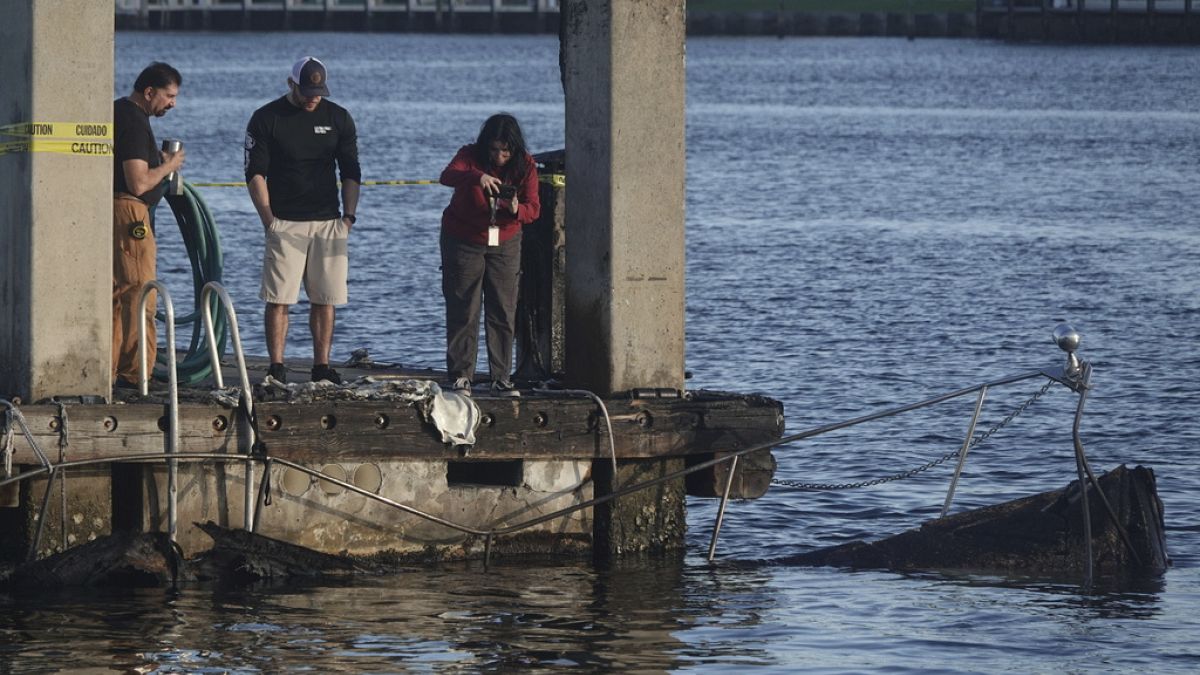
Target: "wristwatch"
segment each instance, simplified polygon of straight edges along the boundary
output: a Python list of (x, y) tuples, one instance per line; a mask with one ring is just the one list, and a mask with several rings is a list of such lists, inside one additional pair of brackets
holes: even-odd
[(344, 214), (343, 219), (348, 219), (351, 225), (356, 224), (356, 216), (353, 214)]

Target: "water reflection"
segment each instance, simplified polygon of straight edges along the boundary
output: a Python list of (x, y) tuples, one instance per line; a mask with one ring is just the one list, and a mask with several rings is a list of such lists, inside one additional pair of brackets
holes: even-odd
[[(501, 563), (486, 571), (474, 564), (427, 570), (333, 586), (263, 585), (239, 589), (197, 586), (177, 590), (83, 591), (42, 595), (35, 601), (15, 603), (0, 596), (0, 636), (10, 655), (49, 669), (73, 666), (199, 670), (253, 670), (343, 663), (364, 670), (431, 665), (504, 670), (568, 666), (607, 671), (628, 669), (658, 671), (682, 668), (693, 659), (730, 658), (760, 662), (770, 661), (761, 646), (722, 639), (722, 649), (695, 649), (679, 637), (680, 631), (757, 631), (762, 613), (771, 607), (768, 574), (689, 573), (682, 558), (669, 563), (623, 564), (602, 571), (583, 564), (545, 567)], [(53, 627), (71, 625), (71, 645), (60, 642)]]

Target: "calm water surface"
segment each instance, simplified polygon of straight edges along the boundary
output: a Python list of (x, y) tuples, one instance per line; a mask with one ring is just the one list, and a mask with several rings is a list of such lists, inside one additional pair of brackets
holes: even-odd
[[(714, 504), (692, 501), (688, 554), (680, 560), (601, 571), (584, 564), (453, 566), (329, 587), (201, 588), (0, 599), (0, 663), (4, 672), (99, 668), (203, 672), (296, 670), (373, 672), (501, 669), (772, 670), (930, 672), (1195, 672), (1200, 666), (1200, 529), (1197, 383), (1200, 379), (1200, 284), (1195, 273), (1200, 247), (1200, 50), (1178, 48), (1019, 46), (969, 41), (694, 39), (688, 43), (688, 364), (694, 387), (762, 392), (783, 401), (793, 431), (1062, 361), (1048, 334), (1062, 320), (1085, 333), (1081, 354), (1097, 371), (1082, 434), (1094, 467), (1145, 464), (1157, 471), (1175, 566), (1161, 581), (1084, 593), (1068, 581), (803, 569), (743, 564), (914, 527), (939, 509), (950, 470), (942, 466), (917, 479), (856, 491), (814, 494), (777, 489), (760, 501), (731, 504), (715, 566), (703, 562)], [(155, 36), (117, 34), (118, 94), (150, 59), (169, 60), (186, 75), (179, 108), (157, 123), (159, 135), (185, 139), (191, 180), (241, 181), (241, 137), (252, 109), (281, 93), (291, 60), (309, 51), (326, 58), (335, 97), (356, 115), (367, 179), (432, 179), (487, 115), (501, 109), (517, 113), (535, 151), (563, 146), (563, 108), (554, 38), (312, 34)], [(449, 190), (439, 187), (365, 188), (352, 247), (352, 305), (340, 314), (334, 359), (366, 346), (377, 359), (437, 367), (443, 356), (435, 232)], [(781, 479), (846, 482), (874, 478), (939, 457), (961, 442), (972, 400), (779, 449)], [(966, 508), (1060, 486), (1074, 476), (1069, 430), (1075, 398), (1060, 386), (971, 455), (955, 507)], [(257, 289), (261, 231), (243, 189), (204, 189), (222, 231), (227, 277), (249, 350), (263, 353)], [(989, 428), (1037, 389), (1029, 382), (992, 391), (980, 427)], [(159, 268), (171, 288), (188, 288), (186, 260), (168, 233)], [(289, 350), (304, 357), (311, 347), (297, 315)]]

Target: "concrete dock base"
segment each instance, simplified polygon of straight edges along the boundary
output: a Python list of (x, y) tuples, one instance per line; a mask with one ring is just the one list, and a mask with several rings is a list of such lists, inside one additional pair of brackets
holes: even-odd
[[(457, 462), (441, 460), (334, 462), (310, 467), (326, 476), (405, 505), (413, 505), (438, 518), (478, 530), (511, 526), (592, 498), (591, 462), (528, 460), (497, 462)], [(422, 561), (478, 558), (484, 555), (485, 537), (465, 532), (408, 513), (337, 484), (290, 467), (274, 465), (269, 480), (270, 503), (261, 506), (256, 533), (319, 551), (365, 556), (381, 554)], [(195, 524), (212, 521), (226, 527), (243, 527), (245, 480), (244, 462), (224, 465), (192, 464), (180, 468), (178, 481), (179, 543), (187, 557), (208, 549), (213, 542)], [(494, 553), (584, 556), (591, 550), (592, 528), (591, 513), (584, 509), (494, 540)], [(141, 500), (145, 516), (140, 529), (157, 532), (167, 530), (167, 469), (157, 465), (144, 468), (141, 494), (126, 495)], [(261, 464), (255, 469), (255, 490), (262, 475)]]
[[(595, 401), (572, 395), (530, 394), (517, 399), (476, 396), (481, 415), (473, 446), (446, 445), (417, 402), (382, 400), (260, 401), (254, 408), (260, 430), (250, 503), (257, 504), (263, 476), (268, 476), (255, 530), (261, 535), (325, 553), (382, 556), (405, 563), (505, 556), (597, 558), (655, 556), (684, 548), (687, 494), (713, 496), (728, 483), (712, 466), (691, 474), (696, 489), (682, 476), (660, 484), (646, 484), (719, 456), (769, 443), (783, 433), (783, 407), (768, 398), (695, 391), (683, 396), (627, 395), (604, 400), (604, 415)], [(40, 405), (22, 407), (32, 440), (14, 436), (14, 477), (36, 472), (41, 457), (57, 465), (56, 444), (67, 439), (67, 460), (90, 464), (66, 468), (68, 547), (114, 531), (169, 532), (166, 441), (170, 419), (159, 400), (140, 400), (117, 404)], [(246, 527), (246, 448), (251, 447), (241, 412), (214, 403), (190, 402), (179, 410), (176, 539), (187, 557), (208, 549), (213, 542), (196, 524), (210, 522), (233, 529)], [(0, 553), (11, 562), (26, 558), (46, 491), (44, 474), (21, 481), (16, 507), (0, 507)], [(760, 497), (775, 466), (769, 452), (747, 453), (733, 484), (733, 498)], [(43, 556), (61, 549), (60, 491), (54, 486), (37, 555)], [(636, 485), (641, 489), (597, 505), (593, 500)], [(61, 434), (64, 413), (70, 418), (69, 434)]]
[[(47, 556), (112, 533), (113, 482), (108, 467), (85, 468), (66, 471), (65, 514), (64, 520), (63, 480), (57, 478), (46, 502), (45, 520), (35, 554), (38, 558)], [(47, 478), (41, 477), (17, 484), (19, 500), (15, 505), (0, 509), (0, 562), (18, 562), (25, 558), (37, 534), (42, 503), (46, 498)]]

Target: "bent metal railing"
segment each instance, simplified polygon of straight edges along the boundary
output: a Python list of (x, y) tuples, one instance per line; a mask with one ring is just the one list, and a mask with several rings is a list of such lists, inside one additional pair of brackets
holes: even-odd
[[(47, 496), (57, 475), (64, 469), (115, 462), (151, 462), (160, 461), (219, 462), (242, 461), (264, 463), (263, 479), (259, 482), (257, 504), (269, 504), (270, 476), (272, 464), (279, 464), (333, 484), (403, 512), (463, 533), (484, 538), (484, 562), (489, 563), (493, 538), (510, 534), (659, 485), (726, 462), (730, 465), (714, 526), (708, 553), (709, 561), (713, 559), (739, 458), (744, 455), (811, 438), (834, 431), (924, 408), (976, 392), (977, 399), (966, 440), (959, 449), (922, 467), (884, 478), (860, 483), (835, 485), (780, 483), (792, 487), (810, 490), (833, 490), (875, 485), (911, 476), (954, 457), (960, 458), (943, 509), (943, 515), (949, 507), (968, 449), (977, 445), (1016, 416), (1055, 383), (1063, 384), (1079, 395), (1072, 432), (1083, 514), (1090, 514), (1087, 485), (1094, 487), (1114, 523), (1118, 521), (1086, 459), (1080, 436), (1080, 425), (1090, 383), (1091, 365), (1077, 359), (1074, 352), (1080, 342), (1079, 334), (1063, 324), (1054, 331), (1055, 342), (1068, 353), (1067, 366), (1026, 372), (971, 386), (910, 404), (895, 407), (843, 421), (816, 427), (742, 449), (729, 451), (719, 456), (655, 478), (620, 488), (606, 494), (510, 525), (485, 529), (453, 522), (294, 462), (263, 453), (250, 456), (224, 453), (151, 453), (53, 463), (37, 446), (19, 410), (8, 401), (0, 400), (7, 409), (6, 442), (0, 449), (11, 459), (13, 426), (19, 426), (42, 466), (13, 476), (7, 463), (0, 487), (48, 474)], [(990, 431), (977, 437), (972, 436), (988, 389), (1037, 378), (1047, 378), (1047, 382), (1037, 394)], [(1084, 517), (1086, 543), (1085, 585), (1091, 585), (1093, 575), (1090, 518)], [(1118, 523), (1118, 529), (1126, 545), (1133, 550), (1127, 535)], [(36, 551), (39, 542), (36, 536), (30, 547), (30, 556)], [(40, 520), (44, 521), (48, 499), (43, 502)]]
[[(170, 294), (164, 285), (155, 279), (145, 282), (140, 295), (138, 335), (139, 339), (139, 391), (143, 397), (148, 396), (152, 365), (148, 363), (147, 323), (150, 319), (146, 311), (151, 293), (157, 290), (165, 308), (167, 335), (166, 341), (169, 400), (168, 435), (165, 441), (168, 467), (168, 535), (173, 544), (177, 538), (177, 506), (178, 502), (177, 483), (177, 462), (173, 457), (177, 454), (179, 446), (179, 407), (174, 305)], [(39, 535), (44, 516), (39, 521)]]
[(257, 428), (253, 421), (255, 417), (253, 394), (245, 361), (236, 314), (231, 297), (223, 286), (217, 282), (211, 280), (202, 288), (200, 304), (203, 309), (203, 319), (214, 381), (218, 389), (224, 389), (224, 380), (221, 368), (217, 337), (214, 332), (210, 298), (213, 294), (217, 294), (224, 307), (227, 316), (241, 387), (239, 403), (243, 410), (247, 421), (247, 442), (245, 446), (245, 469), (246, 473), (244, 505), (243, 509), (245, 529), (252, 532), (256, 529), (258, 505), (254, 501), (253, 479), (254, 471), (254, 461), (251, 457), (257, 445)]

